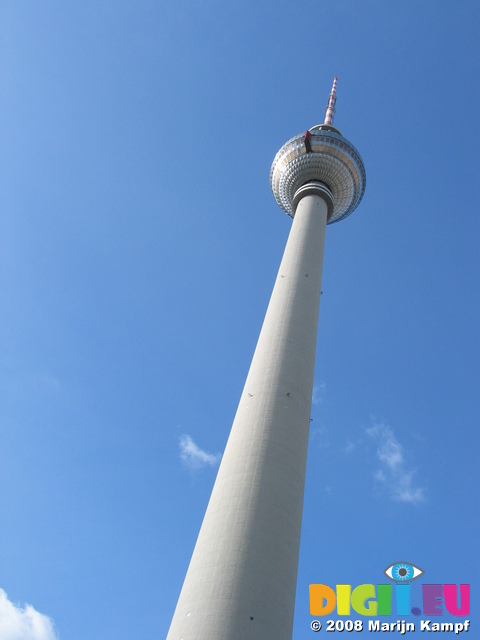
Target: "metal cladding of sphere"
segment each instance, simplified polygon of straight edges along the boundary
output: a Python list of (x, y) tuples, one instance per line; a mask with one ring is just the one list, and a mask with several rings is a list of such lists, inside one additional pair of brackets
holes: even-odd
[(270, 172), (270, 185), (277, 204), (290, 216), (295, 216), (295, 204), (292, 208), (293, 197), (299, 188), (309, 182), (320, 182), (327, 186), (333, 197), (333, 209), (329, 214), (328, 223), (336, 222), (348, 216), (359, 204), (364, 194), (366, 183), (366, 174), (362, 159), (356, 148), (332, 125), (322, 124), (311, 127), (308, 148), (305, 143), (305, 134), (297, 135), (284, 144), (275, 157)]

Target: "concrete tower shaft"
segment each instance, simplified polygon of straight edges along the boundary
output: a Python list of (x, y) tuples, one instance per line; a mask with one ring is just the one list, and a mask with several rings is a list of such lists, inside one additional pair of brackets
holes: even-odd
[(324, 244), (328, 207), (322, 190), (313, 191), (300, 200), (237, 412), (168, 636), (168, 640), (264, 640), (268, 638), (291, 640), (292, 631), (313, 379)]

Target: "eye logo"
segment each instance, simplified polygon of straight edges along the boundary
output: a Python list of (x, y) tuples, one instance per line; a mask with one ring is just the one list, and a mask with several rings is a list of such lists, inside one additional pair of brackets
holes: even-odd
[(398, 583), (409, 582), (423, 575), (424, 571), (416, 566), (406, 562), (397, 562), (386, 568), (384, 572), (388, 578)]

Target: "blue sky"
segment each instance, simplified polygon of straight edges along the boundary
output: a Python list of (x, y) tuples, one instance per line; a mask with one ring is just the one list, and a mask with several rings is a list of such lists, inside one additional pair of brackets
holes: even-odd
[(334, 74), (339, 77), (335, 124), (360, 151), (367, 170), (367, 189), (361, 205), (351, 217), (327, 229), (294, 639), (311, 638), (308, 583), (378, 583), (389, 564), (402, 559), (421, 566), (429, 583), (472, 583), (472, 633), (478, 624), (478, 424), (479, 302), (478, 3), (471, 1), (220, 2), (216, 0), (40, 2), (7, 0), (1, 4), (1, 274), (0, 621), (3, 640), (151, 640), (165, 637), (231, 425), (291, 223), (270, 194), (268, 175), (275, 153), (287, 139), (321, 121)]

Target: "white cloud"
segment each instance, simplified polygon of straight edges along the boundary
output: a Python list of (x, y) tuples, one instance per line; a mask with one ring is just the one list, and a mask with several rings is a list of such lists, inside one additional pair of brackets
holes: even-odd
[(313, 427), (313, 421), (311, 424), (310, 436), (312, 441), (316, 440), (319, 448), (329, 448), (330, 444), (328, 438), (328, 428), (322, 425), (318, 427)]
[(324, 401), (326, 386), (325, 381), (320, 383), (316, 383), (313, 388), (312, 397), (312, 404), (315, 405), (322, 404)]
[(343, 450), (344, 454), (348, 455), (349, 454), (353, 452), (355, 448), (355, 444), (350, 440), (348, 440), (346, 445)]
[(27, 604), (23, 608), (10, 602), (4, 590), (0, 588), (0, 636), (1, 640), (59, 640), (55, 631), (53, 621), (45, 615), (38, 612), (32, 606)]
[(188, 467), (196, 469), (206, 466), (213, 466), (217, 464), (222, 454), (211, 454), (199, 448), (188, 434), (183, 434), (180, 438), (180, 455), (182, 460)]
[(388, 426), (380, 423), (366, 429), (366, 434), (377, 443), (376, 455), (382, 464), (382, 468), (376, 471), (374, 475), (376, 481), (385, 485), (390, 492), (393, 499), (402, 502), (414, 504), (419, 504), (425, 500), (424, 491), (422, 488), (413, 486), (413, 478), (414, 472), (406, 468), (403, 448), (396, 438), (392, 429)]
[(58, 392), (61, 388), (61, 384), (58, 378), (52, 375), (45, 373), (47, 374), (40, 375), (34, 378), (34, 383), (40, 390), (44, 389), (48, 391), (54, 392)]

